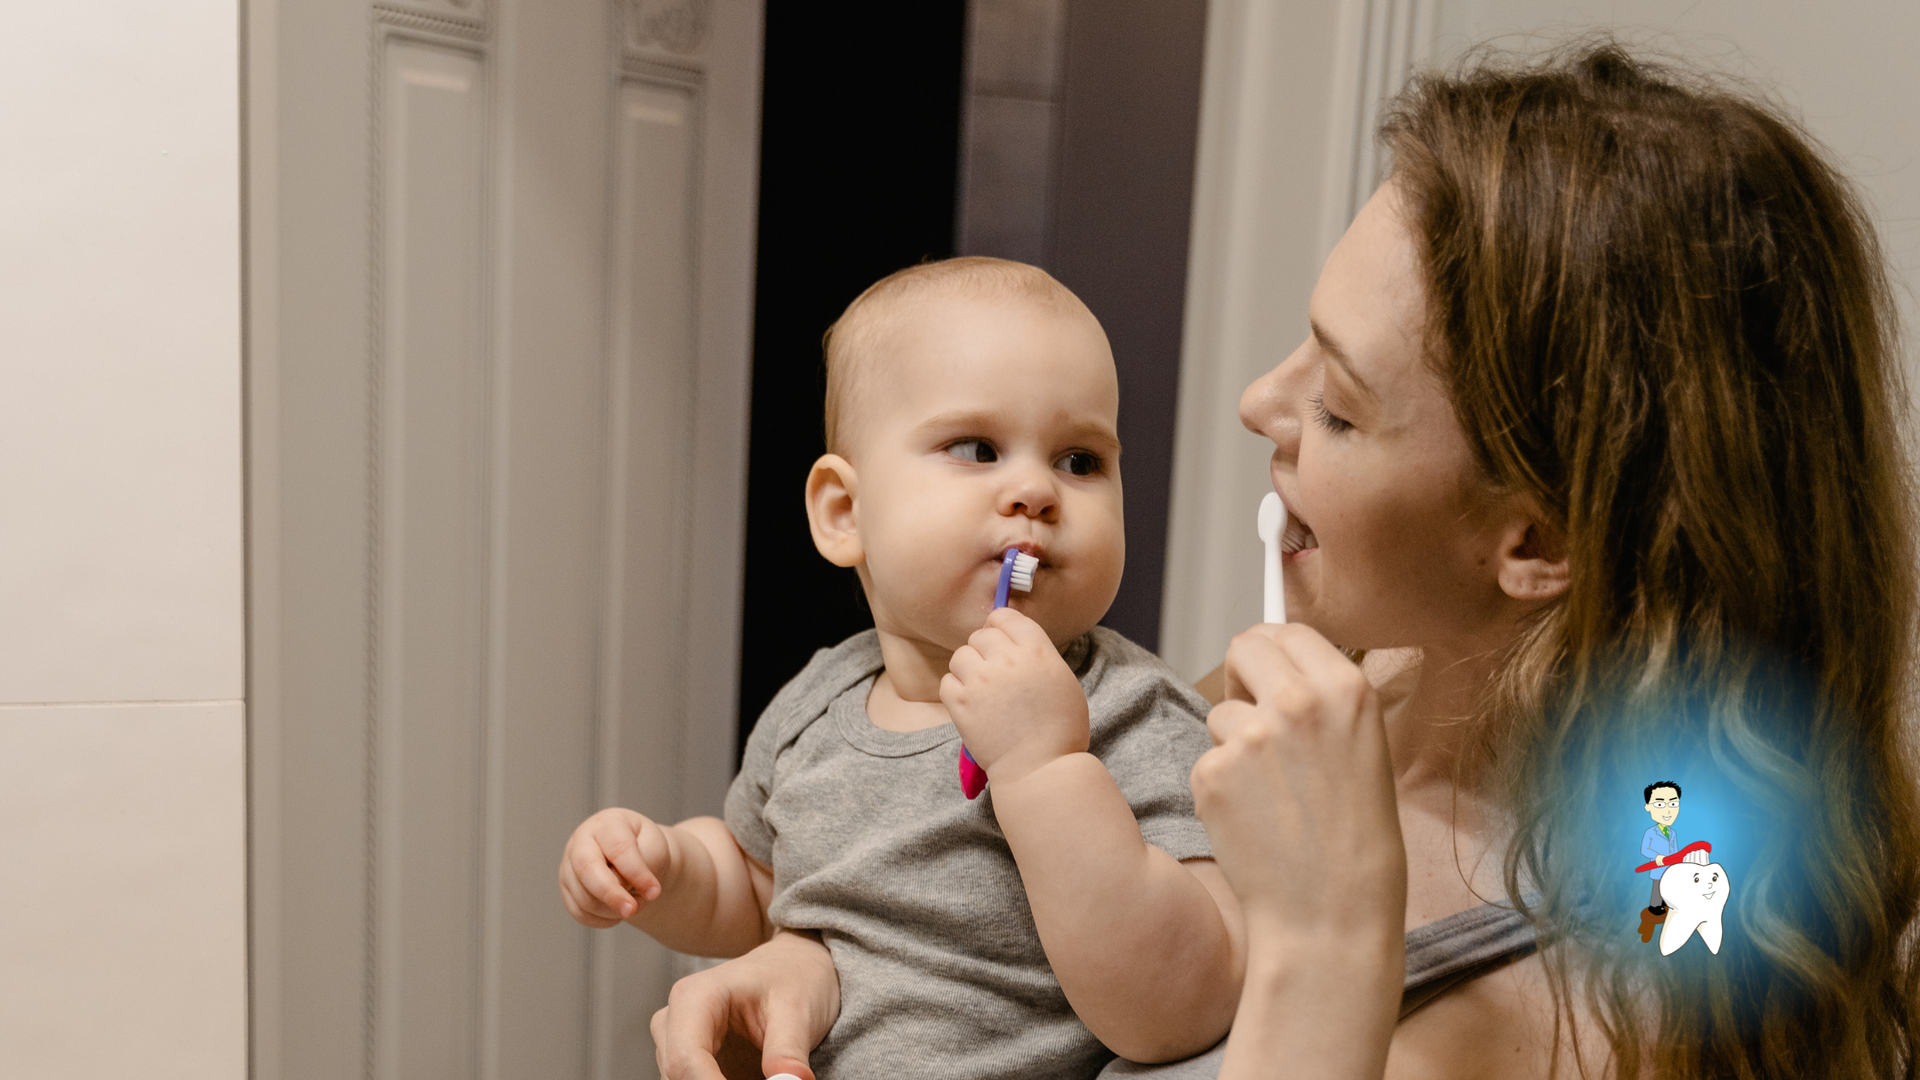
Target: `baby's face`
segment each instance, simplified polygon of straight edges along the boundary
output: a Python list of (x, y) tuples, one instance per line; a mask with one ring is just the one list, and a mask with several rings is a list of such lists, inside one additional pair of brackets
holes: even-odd
[(857, 567), (879, 629), (951, 650), (963, 645), (990, 611), (1004, 551), (1017, 546), (1041, 559), (1031, 593), (1013, 593), (1012, 606), (1041, 624), (1058, 647), (1087, 631), (1106, 613), (1117, 591), (1125, 558), (1117, 418), (1118, 390), (1112, 357), (1103, 333), (1086, 314), (1059, 312), (1037, 302), (958, 296), (920, 300), (886, 316), (891, 322), (877, 339), (848, 445), (858, 479), (852, 508), (865, 559)]

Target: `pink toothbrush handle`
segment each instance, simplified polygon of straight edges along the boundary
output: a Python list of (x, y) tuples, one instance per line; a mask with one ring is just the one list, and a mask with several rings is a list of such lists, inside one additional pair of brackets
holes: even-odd
[(985, 770), (980, 767), (963, 744), (958, 761), (958, 770), (963, 792), (969, 800), (976, 799), (987, 786), (988, 778)]

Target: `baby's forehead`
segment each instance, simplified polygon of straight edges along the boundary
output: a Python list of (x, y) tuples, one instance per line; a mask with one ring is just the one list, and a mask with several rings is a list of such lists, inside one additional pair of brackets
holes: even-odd
[(992, 362), (995, 343), (1025, 337), (1025, 331), (1074, 337), (1084, 348), (1049, 352), (1050, 360), (1063, 364), (1082, 362), (1089, 379), (1113, 381), (1115, 373), (1102, 330), (1088, 311), (1067, 293), (1064, 303), (1049, 296), (978, 291), (956, 285), (878, 301), (853, 330), (846, 358), (846, 388), (856, 409), (878, 412), (914, 407), (926, 393), (955, 388), (1016, 390), (1003, 366)]

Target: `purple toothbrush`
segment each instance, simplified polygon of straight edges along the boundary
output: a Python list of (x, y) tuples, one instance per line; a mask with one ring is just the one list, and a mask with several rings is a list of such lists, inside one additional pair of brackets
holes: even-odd
[[(1030, 593), (1039, 562), (1038, 558), (1013, 547), (1005, 551), (994, 602), (995, 609), (1008, 606), (1010, 590)], [(988, 780), (985, 770), (980, 767), (963, 744), (959, 753), (958, 770), (963, 792), (969, 800), (976, 799), (987, 786)]]

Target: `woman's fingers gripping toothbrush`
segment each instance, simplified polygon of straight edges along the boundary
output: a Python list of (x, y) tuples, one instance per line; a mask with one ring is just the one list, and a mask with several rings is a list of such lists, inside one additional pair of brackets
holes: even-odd
[(1226, 656), (1228, 697), (1210, 711), (1208, 724), (1215, 746), (1197, 761), (1190, 778), (1198, 816), (1206, 828), (1216, 859), (1247, 915), (1249, 931), (1338, 940), (1391, 925), (1391, 940), (1399, 943), (1405, 915), (1406, 861), (1379, 698), (1358, 668), (1320, 633), (1304, 625), (1257, 625), (1235, 636)]
[(647, 903), (659, 898), (663, 887), (658, 875), (669, 863), (669, 848), (665, 833), (657, 823), (634, 811), (614, 807), (592, 815), (575, 830), (566, 846), (558, 876), (567, 910), (577, 921), (594, 928), (608, 928), (634, 915)]
[(1268, 492), (1260, 504), (1257, 521), (1258, 534), (1264, 545), (1264, 623), (1284, 624), (1286, 620), (1284, 581), (1281, 569), (1281, 537), (1287, 527), (1287, 511), (1278, 493)]
[[(1039, 562), (1038, 558), (1014, 548), (1008, 548), (1004, 555), (994, 601), (994, 610), (1008, 606), (1011, 591), (1031, 592)], [(976, 799), (987, 787), (987, 775), (963, 744), (960, 749), (958, 767), (962, 791), (969, 800)]]

